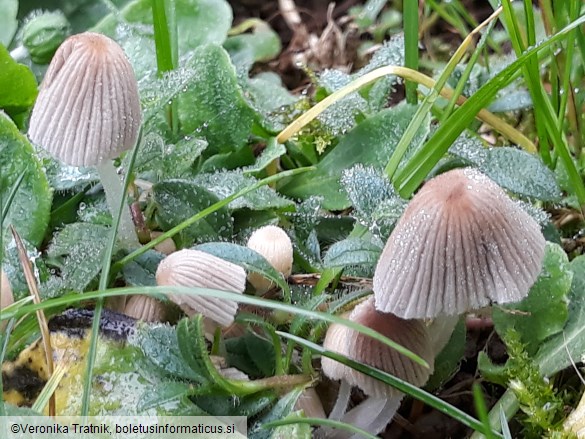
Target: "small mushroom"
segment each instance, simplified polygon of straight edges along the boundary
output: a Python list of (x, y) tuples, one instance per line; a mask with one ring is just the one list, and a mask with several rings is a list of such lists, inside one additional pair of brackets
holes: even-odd
[[(159, 264), (156, 274), (157, 285), (195, 287), (206, 288), (239, 293), (243, 293), (245, 289), (246, 274), (243, 268), (239, 266), (207, 253), (197, 250), (183, 249), (168, 256)], [(181, 307), (188, 316), (199, 313), (223, 326), (232, 324), (239, 305), (234, 301), (205, 296), (169, 293), (169, 298)]]
[[(14, 303), (14, 299), (13, 294), (8, 278), (2, 269), (0, 271), (0, 310), (5, 308)], [(0, 331), (4, 330), (4, 329), (8, 321), (0, 322)]]
[[(331, 359), (322, 357), (322, 372), (331, 379), (342, 380), (337, 402), (330, 415), (332, 419), (341, 419), (345, 422), (351, 422), (374, 434), (382, 430), (391, 420), (401, 401), (403, 394), (397, 390), (371, 377)], [(433, 371), (414, 362), (383, 343), (340, 324), (332, 324), (328, 330), (323, 344), (326, 349), (342, 354), (352, 359), (372, 366), (387, 372), (416, 386), (423, 386)], [(434, 359), (434, 354), (424, 322), (413, 320), (404, 320), (391, 314), (386, 314), (376, 310), (373, 295), (355, 308), (349, 316), (349, 320), (373, 329), (420, 356), (432, 366)], [(349, 398), (351, 386), (357, 386), (370, 398), (342, 417)]]
[[(67, 38), (56, 52), (49, 66), (40, 88), (39, 94), (31, 115), (28, 134), (31, 140), (42, 147), (55, 158), (71, 166), (97, 166), (111, 212), (116, 212), (121, 200), (123, 188), (111, 160), (132, 147), (136, 143), (141, 122), (141, 111), (136, 79), (131, 66), (122, 49), (118, 44), (106, 36), (90, 32), (86, 32)], [(130, 247), (139, 246), (129, 209), (123, 210), (119, 232), (121, 240)]]
[(487, 306), (492, 302), (502, 303), (517, 302), (524, 298), (540, 272), (545, 248), (545, 240), (537, 223), (494, 182), (475, 169), (467, 168), (449, 171), (427, 182), (411, 201), (388, 240), (377, 265), (373, 280), (377, 309), (404, 318), (431, 318), (441, 315), (455, 315)]
[(138, 320), (141, 320), (147, 322), (161, 322), (166, 320), (167, 310), (165, 304), (158, 300), (152, 297), (144, 295), (135, 295), (130, 297), (125, 306), (124, 313), (125, 314)]
[[(286, 278), (291, 275), (293, 260), (293, 249), (291, 241), (289, 237), (284, 230), (277, 226), (269, 225), (256, 230), (250, 237), (246, 246), (262, 255), (272, 266)], [(249, 273), (248, 280), (256, 290), (257, 294), (263, 294), (269, 290), (272, 286), (272, 282), (258, 273)]]

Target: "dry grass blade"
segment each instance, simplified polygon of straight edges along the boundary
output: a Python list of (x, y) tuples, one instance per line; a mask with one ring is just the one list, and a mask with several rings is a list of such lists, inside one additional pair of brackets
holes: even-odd
[[(22, 266), (26, 281), (30, 292), (33, 298), (34, 304), (40, 304), (41, 301), (35, 277), (23, 243), (15, 228), (11, 224), (10, 228), (16, 244), (20, 262)], [(36, 313), (41, 331), (43, 343), (46, 355), (47, 368), (47, 372), (50, 377), (53, 373), (54, 368), (53, 363), (53, 351), (51, 346), (50, 335), (46, 318), (42, 309), (35, 312)], [(49, 415), (54, 417), (56, 413), (55, 400), (54, 392), (49, 401)]]

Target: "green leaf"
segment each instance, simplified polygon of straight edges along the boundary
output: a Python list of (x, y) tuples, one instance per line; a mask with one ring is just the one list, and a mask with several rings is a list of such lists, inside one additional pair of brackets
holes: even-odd
[[(323, 197), (323, 207), (330, 210), (341, 210), (351, 206), (350, 201), (341, 187), (340, 180), (343, 171), (359, 163), (381, 171), (396, 146), (417, 108), (406, 104), (383, 110), (364, 121), (342, 138), (339, 143), (317, 166), (317, 170), (290, 179), (278, 190), (289, 197), (305, 199), (312, 195), (318, 195)], [(410, 146), (406, 156), (408, 157), (426, 137), (430, 128), (430, 118), (428, 118)]]
[(47, 251), (47, 255), (51, 262), (60, 268), (60, 274), (63, 281), (62, 288), (79, 292), (84, 291), (101, 270), (101, 264), (110, 234), (110, 229), (104, 226), (86, 223), (74, 223), (67, 225), (55, 235)]
[(585, 353), (585, 296), (582, 291), (585, 291), (585, 256), (581, 255), (572, 260), (570, 265), (573, 275), (569, 296), (570, 304), (567, 322), (562, 331), (543, 343), (540, 348), (536, 356), (536, 360), (540, 366), (541, 373), (546, 376), (550, 376), (559, 371), (569, 366), (574, 362), (579, 362)]
[(245, 90), (245, 96), (250, 104), (262, 117), (260, 123), (263, 128), (274, 134), (280, 131), (290, 122), (290, 118), (294, 110), (291, 107), (299, 98), (291, 94), (283, 84), (280, 76), (273, 72), (263, 72), (250, 79), (242, 85)]
[(528, 352), (533, 354), (539, 348), (544, 340), (562, 331), (568, 316), (568, 301), (567, 296), (569, 292), (573, 275), (570, 268), (567, 255), (558, 244), (547, 243), (543, 264), (542, 272), (526, 298), (519, 303), (494, 308), (492, 316), (496, 330), (501, 338), (510, 327), (514, 327), (520, 334)]
[(326, 268), (341, 267), (349, 265), (368, 265), (373, 268), (377, 262), (382, 251), (382, 247), (371, 240), (350, 237), (334, 244), (330, 247), (324, 258), (323, 264)]
[(250, 248), (228, 242), (209, 242), (207, 243), (198, 245), (195, 249), (208, 253), (217, 257), (241, 266), (247, 271), (251, 271), (255, 273), (259, 273), (272, 281), (285, 291), (289, 291), (288, 285), (284, 280), (279, 272), (260, 254)]
[(515, 148), (509, 147), (484, 148), (480, 140), (463, 134), (455, 142), (448, 151), (453, 154), (478, 167), (478, 169), (504, 188), (518, 195), (546, 201), (556, 201), (560, 200), (561, 192), (554, 174), (537, 156)]
[[(7, 47), (9, 46), (17, 29), (18, 25), (17, 15), (18, 11), (18, 0), (0, 0), (0, 11), (3, 11), (0, 15), (0, 45)], [(0, 72), (2, 72), (1, 62), (0, 64)]]
[(286, 292), (289, 292), (289, 287), (279, 272), (261, 255), (250, 248), (231, 243), (223, 242), (211, 242), (196, 246), (195, 249), (200, 250), (241, 266), (246, 270), (258, 273), (269, 279), (275, 283)]
[(127, 284), (131, 286), (155, 286), (156, 284), (155, 276), (158, 265), (164, 258), (164, 255), (153, 250), (150, 250), (124, 266), (123, 270), (124, 278)]
[(198, 373), (188, 366), (182, 357), (178, 345), (176, 328), (166, 325), (151, 326), (143, 325), (139, 327), (133, 342), (136, 345), (142, 350), (145, 356), (150, 362), (154, 366), (160, 371), (167, 375), (175, 378), (184, 379), (201, 383), (205, 383), (205, 377)]
[(501, 186), (521, 196), (530, 197), (545, 201), (558, 201), (561, 196), (561, 191), (555, 179), (554, 173), (536, 156), (515, 148), (500, 147), (488, 149), (485, 163), (480, 168), (484, 173)]
[(486, 352), (479, 352), (477, 362), (478, 360), (478, 369), (480, 370), (482, 377), (489, 381), (500, 385), (507, 388), (510, 377), (505, 365), (494, 364)]
[[(202, 139), (191, 137), (185, 137), (173, 144), (166, 144), (163, 138), (155, 132), (150, 132), (145, 136), (142, 144), (140, 153), (137, 158), (135, 166), (135, 170), (141, 172), (153, 172), (158, 180), (177, 178), (187, 178), (194, 174), (194, 165), (196, 161), (202, 153), (208, 146), (206, 141)], [(130, 159), (127, 155), (126, 159)]]
[(353, 215), (359, 223), (365, 226), (373, 233), (385, 240), (396, 222), (402, 214), (406, 206), (406, 202), (397, 194), (389, 181), (379, 171), (372, 167), (365, 167), (359, 164), (349, 169), (344, 170), (340, 181), (354, 209)]
[[(216, 195), (219, 199), (223, 199), (239, 191), (256, 183), (256, 179), (252, 177), (244, 175), (241, 171), (237, 170), (235, 171), (223, 171), (212, 173), (203, 173), (196, 176), (194, 182)], [(251, 210), (280, 209), (292, 208), (295, 204), (290, 200), (286, 199), (278, 194), (270, 187), (264, 186), (233, 201), (228, 206), (231, 210), (246, 208)]]
[[(219, 198), (207, 189), (190, 181), (182, 180), (167, 180), (153, 185), (153, 198), (157, 208), (156, 217), (161, 227), (166, 231), (176, 226), (202, 210), (218, 202)], [(176, 235), (177, 243), (182, 248), (191, 246), (195, 242), (199, 240), (211, 240), (230, 237), (232, 233), (232, 220), (227, 208), (223, 207), (192, 225)]]
[(460, 363), (464, 357), (466, 341), (466, 334), (465, 319), (460, 319), (455, 328), (447, 344), (437, 356), (435, 360), (435, 367), (433, 373), (425, 385), (425, 389), (431, 390), (435, 390), (439, 388), (458, 372)]
[(243, 336), (226, 340), (226, 349), (227, 353), (226, 358), (230, 367), (235, 367), (248, 375), (252, 378), (259, 378), (273, 376), (275, 369), (275, 356), (274, 347), (272, 343), (264, 339), (259, 338), (256, 334), (251, 333), (247, 333)]
[[(130, 2), (118, 13), (111, 13), (98, 23), (92, 30), (103, 33), (115, 39), (124, 49), (132, 63), (139, 80), (156, 71), (156, 59), (152, 28), (153, 18), (151, 0), (136, 0)], [(177, 30), (179, 55), (185, 56), (198, 47), (207, 44), (222, 44), (225, 40), (232, 21), (232, 12), (228, 3), (223, 0), (174, 0)]]
[(223, 46), (229, 53), (235, 65), (244, 67), (246, 70), (250, 68), (254, 62), (264, 61), (268, 61), (278, 56), (281, 50), (281, 43), (278, 35), (266, 22), (259, 20), (255, 20), (255, 25), (252, 33), (245, 33), (228, 37)]
[[(314, 436), (312, 434), (313, 430), (311, 425), (307, 423), (292, 423), (288, 425), (283, 425), (275, 427), (271, 435), (271, 439), (285, 439), (289, 438), (302, 439), (310, 439)], [(297, 411), (292, 413), (285, 419), (292, 420), (302, 418), (301, 411)]]
[(255, 164), (248, 167), (243, 171), (247, 174), (258, 172), (262, 170), (275, 160), (282, 156), (282, 155), (286, 154), (286, 150), (285, 146), (277, 142), (275, 137), (271, 137), (268, 141), (266, 147), (257, 159)]
[(295, 404), (305, 389), (299, 387), (284, 395), (271, 410), (255, 422), (248, 431), (249, 439), (270, 439), (272, 435), (272, 430), (262, 428), (263, 425), (272, 421), (284, 419), (293, 412)]
[(180, 95), (178, 110), (179, 119), (184, 133), (205, 137), (209, 144), (208, 148), (205, 152), (207, 156), (219, 152), (224, 153), (234, 151), (244, 144), (249, 135), (250, 129), (256, 117), (255, 113), (249, 106), (244, 98), (236, 76), (236, 72), (227, 53), (223, 48), (213, 45), (205, 45), (194, 50), (193, 55), (186, 64), (185, 68), (193, 73), (198, 81), (188, 83), (184, 93)]
[[(182, 398), (190, 392), (191, 386), (185, 383), (173, 381), (163, 381), (156, 386), (155, 389), (149, 389), (143, 396), (137, 408), (140, 412), (159, 407), (164, 404), (178, 400)], [(202, 410), (200, 415), (206, 415), (206, 413)]]
[[(4, 220), (4, 227), (12, 223), (22, 238), (37, 246), (42, 242), (50, 217), (52, 193), (48, 185), (47, 179), (30, 143), (18, 130), (12, 121), (5, 114), (0, 111), (0, 205), (6, 200), (13, 185), (24, 171), (24, 178), (19, 187)], [(6, 228), (4, 232), (4, 243), (8, 241)], [(0, 75), (4, 72), (0, 66)], [(8, 88), (15, 88), (13, 84)], [(5, 88), (0, 86), (0, 91)]]
[(215, 367), (210, 359), (204, 334), (203, 325), (203, 316), (199, 314), (190, 319), (182, 319), (177, 326), (177, 337), (179, 349), (182, 357), (188, 366), (202, 376), (207, 384), (218, 386), (223, 389), (230, 392), (236, 390), (235, 386), (230, 385), (230, 381), (224, 378)]
[(27, 66), (20, 64), (13, 60), (6, 48), (0, 45), (0, 108), (11, 114), (19, 113), (26, 110), (32, 106), (37, 95), (37, 83), (34, 74)]
[(191, 397), (197, 405), (208, 412), (218, 416), (240, 416), (253, 417), (265, 410), (273, 403), (276, 397), (273, 391), (264, 391), (256, 394), (235, 398), (231, 395), (206, 395)]

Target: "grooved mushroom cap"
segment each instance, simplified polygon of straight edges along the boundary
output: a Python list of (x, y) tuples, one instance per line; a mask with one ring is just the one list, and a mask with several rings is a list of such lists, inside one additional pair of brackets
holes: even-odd
[(545, 248), (545, 240), (536, 221), (511, 200), (497, 184), (475, 169), (466, 168), (449, 171), (427, 182), (411, 201), (388, 240), (376, 267), (373, 283), (377, 309), (405, 318), (431, 318), (440, 315), (454, 315), (481, 308), (493, 302), (501, 303), (516, 302), (524, 298), (540, 272)]
[(32, 141), (47, 150), (52, 156), (69, 165), (76, 166), (91, 166), (116, 157), (122, 152), (132, 148), (137, 138), (141, 120), (140, 103), (136, 80), (132, 68), (121, 47), (108, 37), (96, 33), (86, 32), (67, 38), (54, 55), (44, 78), (30, 119), (29, 136)]
[[(291, 241), (289, 237), (284, 230), (277, 226), (269, 225), (256, 230), (250, 237), (247, 244), (248, 248), (252, 249), (263, 256), (275, 269), (286, 277), (290, 276), (292, 271), (293, 255), (293, 249)], [(258, 293), (262, 294), (271, 288), (272, 282), (258, 273), (251, 273), (247, 276), (249, 281), (254, 287)]]
[[(403, 320), (391, 314), (385, 314), (375, 309), (373, 296), (354, 308), (348, 319), (373, 329), (413, 352), (426, 361), (432, 367), (428, 369), (418, 364), (386, 345), (366, 335), (360, 333), (340, 324), (332, 324), (328, 330), (323, 345), (327, 349), (385, 371), (416, 386), (424, 385), (432, 372), (433, 358), (433, 351), (424, 323), (416, 320)], [(350, 385), (359, 387), (366, 395), (378, 397), (394, 397), (400, 395), (399, 391), (377, 380), (329, 358), (322, 357), (322, 368), (325, 375), (332, 379), (345, 379)]]
[[(197, 250), (183, 249), (168, 256), (159, 264), (156, 275), (157, 285), (194, 287), (206, 288), (238, 293), (242, 293), (245, 289), (246, 274), (243, 268), (239, 266), (207, 253)], [(223, 326), (232, 324), (239, 305), (235, 302), (212, 297), (170, 293), (169, 298), (180, 306), (187, 315), (199, 313)]]
[(166, 309), (165, 304), (152, 297), (144, 295), (134, 295), (136, 296), (131, 296), (125, 306), (124, 313), (125, 314), (138, 320), (142, 320), (148, 322), (160, 322), (165, 320), (166, 316)]

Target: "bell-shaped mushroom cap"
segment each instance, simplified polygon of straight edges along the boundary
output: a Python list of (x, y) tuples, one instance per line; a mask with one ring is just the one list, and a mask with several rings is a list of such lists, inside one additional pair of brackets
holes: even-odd
[(377, 309), (405, 318), (429, 318), (441, 315), (454, 315), (481, 308), (493, 302), (501, 303), (516, 302), (524, 298), (540, 272), (545, 248), (545, 240), (536, 221), (510, 199), (498, 185), (475, 169), (466, 168), (449, 171), (427, 182), (411, 201), (388, 240), (377, 265), (373, 281)]
[[(360, 333), (340, 324), (333, 324), (329, 327), (323, 344), (326, 349), (342, 354), (354, 360), (359, 361), (387, 372), (414, 385), (419, 386), (425, 384), (432, 372), (433, 358), (433, 351), (426, 328), (423, 322), (414, 320), (403, 320), (391, 314), (385, 314), (375, 309), (373, 296), (354, 308), (348, 319), (373, 329), (413, 352), (423, 359), (430, 365), (431, 369), (419, 365), (390, 347), (366, 335)], [(392, 397), (400, 395), (399, 391), (375, 379), (331, 359), (322, 357), (322, 368), (325, 375), (332, 379), (344, 379), (353, 386), (358, 386), (366, 395), (378, 397)]]
[[(251, 235), (246, 246), (262, 255), (275, 269), (286, 277), (290, 276), (292, 271), (293, 257), (293, 249), (291, 241), (289, 237), (284, 230), (277, 226), (269, 225), (257, 230)], [(264, 293), (272, 286), (272, 282), (261, 275), (257, 273), (251, 273), (247, 276), (249, 281), (260, 294)]]
[(136, 80), (132, 68), (121, 47), (108, 37), (96, 33), (86, 32), (68, 38), (59, 48), (52, 59), (43, 81), (30, 119), (29, 136), (32, 141), (45, 149), (54, 157), (71, 166), (91, 166), (116, 157), (122, 152), (132, 148), (136, 141), (141, 121), (140, 103)]
[[(245, 289), (246, 274), (243, 268), (239, 266), (207, 253), (197, 250), (183, 249), (168, 256), (159, 264), (156, 275), (156, 285), (195, 287), (206, 288), (239, 293), (243, 293)], [(238, 306), (236, 302), (212, 297), (170, 293), (169, 298), (180, 306), (187, 315), (199, 313), (223, 326), (227, 326), (233, 323)]]
[(142, 320), (148, 322), (160, 322), (165, 320), (167, 312), (166, 307), (164, 303), (152, 297), (144, 295), (135, 295), (130, 297), (125, 306), (124, 313), (125, 314), (138, 320)]

